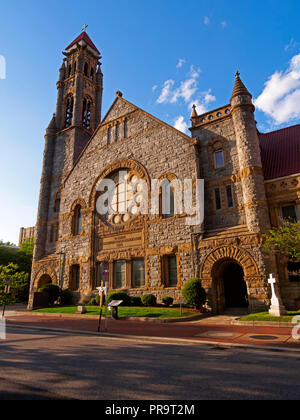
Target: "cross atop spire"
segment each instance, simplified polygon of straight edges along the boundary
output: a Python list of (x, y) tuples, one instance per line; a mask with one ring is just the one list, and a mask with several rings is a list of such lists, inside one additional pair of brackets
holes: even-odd
[(89, 25), (85, 24), (84, 23), (82, 30), (84, 32), (86, 32), (86, 30)]

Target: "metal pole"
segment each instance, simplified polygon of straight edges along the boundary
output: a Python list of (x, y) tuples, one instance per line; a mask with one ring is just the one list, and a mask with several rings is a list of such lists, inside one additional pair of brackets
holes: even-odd
[(108, 318), (107, 314), (108, 310), (108, 287), (109, 283), (107, 281), (106, 283), (106, 292), (105, 309), (105, 332), (107, 332), (108, 328)]
[(4, 318), (6, 306), (6, 300), (5, 298), (4, 303), (2, 317), (3, 318)]
[(102, 313), (102, 306), (100, 309), (100, 313), (98, 325), (98, 331), (100, 334), (101, 327)]

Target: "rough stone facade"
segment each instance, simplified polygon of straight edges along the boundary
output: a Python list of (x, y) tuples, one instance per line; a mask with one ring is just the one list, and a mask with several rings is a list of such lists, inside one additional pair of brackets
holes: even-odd
[[(229, 105), (201, 116), (194, 111), (192, 117), (191, 138), (125, 100), (120, 91), (101, 123), (102, 74), (98, 54), (86, 37), (68, 49), (59, 77), (57, 110), (46, 132), (43, 171), (42, 175), (29, 308), (31, 308), (34, 294), (46, 280), (70, 289), (79, 300), (88, 299), (95, 294), (101, 280), (99, 272), (101, 262), (109, 261), (109, 290), (116, 290), (116, 261), (123, 261), (122, 288), (135, 297), (152, 292), (160, 301), (165, 296), (172, 296), (179, 301), (182, 287), (193, 277), (199, 277), (208, 294), (207, 307), (216, 313), (224, 311), (230, 300), (223, 273), (234, 265), (242, 269), (237, 288), (244, 281), (251, 311), (264, 310), (269, 304), (270, 294), (267, 278), (271, 272), (281, 280), (283, 299), (289, 308), (294, 309), (300, 297), (300, 283), (288, 284), (287, 272), (283, 273), (282, 265), (278, 271), (276, 260), (262, 252), (262, 234), (278, 222), (274, 216), (282, 201), (279, 189), (264, 179), (259, 142), (251, 96), (237, 75), (234, 91)], [(152, 179), (205, 180), (205, 217), (203, 226), (187, 226), (185, 213), (166, 218), (162, 215), (140, 215), (118, 223), (109, 223), (96, 212), (97, 187), (102, 179), (108, 178), (123, 170), (146, 181), (149, 190)], [(138, 287), (134, 283), (134, 264), (135, 260), (144, 262), (144, 281)], [(288, 189), (299, 206), (299, 176), (290, 179), (287, 183), (297, 179)], [(89, 126), (84, 126), (84, 100), (90, 97)], [(66, 126), (69, 98), (73, 99), (71, 124)], [(216, 155), (222, 151), (223, 164), (216, 165)], [(170, 258), (176, 261), (176, 277), (172, 273)], [(78, 269), (79, 277), (74, 276), (74, 268)], [(232, 283), (232, 295), (237, 294)], [(80, 216), (80, 230), (76, 230)]]

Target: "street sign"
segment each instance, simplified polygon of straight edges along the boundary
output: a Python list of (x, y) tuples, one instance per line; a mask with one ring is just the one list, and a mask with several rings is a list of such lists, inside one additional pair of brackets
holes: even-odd
[(123, 300), (118, 300), (120, 301), (114, 300), (107, 306), (112, 307), (116, 307), (120, 306), (123, 302)]
[(104, 293), (106, 297), (107, 293), (107, 287), (101, 287), (103, 286), (97, 288), (97, 289), (99, 292), (100, 297), (102, 293)]

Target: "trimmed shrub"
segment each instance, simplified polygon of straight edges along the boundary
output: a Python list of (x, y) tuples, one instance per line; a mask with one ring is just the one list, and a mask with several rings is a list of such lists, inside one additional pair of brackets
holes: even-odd
[(112, 302), (114, 300), (121, 300), (124, 302), (120, 305), (123, 306), (130, 306), (131, 304), (131, 300), (129, 295), (125, 292), (113, 292), (108, 295), (108, 303)]
[(141, 299), (144, 306), (155, 306), (157, 301), (155, 296), (151, 294), (148, 294), (144, 295)]
[(100, 297), (101, 296), (97, 295), (91, 299), (89, 303), (89, 305), (94, 306), (99, 306), (100, 304)]
[(99, 306), (99, 304), (97, 305), (97, 301), (96, 298), (91, 298), (90, 303), (89, 301), (89, 306), (94, 306)]
[(68, 289), (67, 289), (60, 291), (59, 302), (60, 304), (64, 306), (72, 305), (73, 301), (73, 296), (72, 292)]
[(139, 307), (137, 306), (142, 306), (142, 301), (140, 297), (132, 297), (130, 298), (131, 302), (131, 305), (134, 306)]
[(201, 309), (204, 304), (205, 304), (207, 295), (206, 294), (205, 290), (203, 288), (200, 280), (196, 278), (193, 278), (185, 285), (182, 291), (182, 296), (185, 304), (195, 307), (197, 309)]
[(164, 297), (162, 301), (163, 301), (164, 304), (168, 307), (172, 305), (174, 301), (175, 300), (171, 297)]
[(39, 292), (44, 292), (48, 294), (48, 300), (50, 305), (54, 305), (55, 302), (59, 299), (60, 293), (60, 288), (56, 285), (51, 284), (47, 284), (39, 289)]

